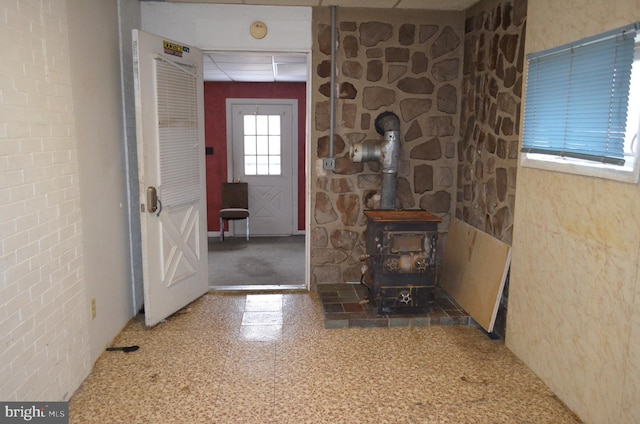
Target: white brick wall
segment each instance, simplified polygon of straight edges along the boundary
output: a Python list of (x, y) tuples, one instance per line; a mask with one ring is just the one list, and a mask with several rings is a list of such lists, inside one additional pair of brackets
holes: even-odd
[(1, 0), (0, 9), (0, 400), (67, 400), (87, 375), (91, 367), (88, 344), (88, 314), (86, 302), (82, 247), (80, 196), (69, 65), (65, 0)]

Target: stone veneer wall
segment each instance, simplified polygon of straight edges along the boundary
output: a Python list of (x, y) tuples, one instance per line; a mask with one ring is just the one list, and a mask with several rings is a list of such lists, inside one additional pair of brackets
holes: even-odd
[(312, 88), (311, 161), (311, 286), (321, 283), (352, 282), (360, 280), (360, 255), (364, 252), (365, 210), (378, 208), (382, 169), (378, 162), (352, 163), (349, 158), (349, 149), (352, 143), (369, 139), (381, 140), (374, 127), (375, 118), (383, 111), (392, 111), (401, 118), (401, 145), (396, 206), (405, 209), (423, 209), (442, 217), (441, 233), (446, 232), (456, 203), (456, 148), (459, 137), (460, 107), (464, 37), (464, 13), (364, 8), (338, 8), (336, 13), (337, 49), (336, 56), (335, 171), (323, 171), (322, 158), (329, 156), (331, 43), (330, 8), (314, 8), (314, 39)]
[(485, 0), (467, 11), (465, 23), (464, 58), (462, 90), (461, 131), (462, 139), (458, 146), (458, 185), (456, 217), (510, 244), (512, 239), (516, 173), (519, 143), (521, 98), (523, 85), (522, 76), (524, 61), (524, 40), (527, 0), (503, 1)]
[[(507, 243), (512, 242), (517, 162), (519, 145), (521, 100), (523, 85), (524, 52), (527, 0), (485, 0), (466, 12), (462, 93), (461, 128), (461, 140), (458, 146), (458, 160), (456, 217), (482, 230)], [(494, 331), (504, 337), (505, 333), (508, 297), (508, 281), (503, 292)]]

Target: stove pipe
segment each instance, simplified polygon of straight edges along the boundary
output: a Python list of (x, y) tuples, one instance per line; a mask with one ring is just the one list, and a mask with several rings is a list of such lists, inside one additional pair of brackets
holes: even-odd
[(383, 112), (376, 117), (375, 125), (376, 130), (379, 134), (384, 136), (384, 140), (380, 141), (367, 140), (361, 143), (354, 143), (350, 149), (350, 157), (353, 162), (366, 162), (375, 160), (382, 164), (382, 168), (381, 209), (386, 210), (395, 209), (396, 190), (398, 166), (398, 157), (400, 145), (400, 122), (398, 116), (391, 112)]

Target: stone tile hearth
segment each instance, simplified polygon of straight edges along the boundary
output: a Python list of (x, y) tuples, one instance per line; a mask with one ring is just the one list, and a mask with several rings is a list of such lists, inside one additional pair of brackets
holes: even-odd
[(325, 328), (371, 327), (421, 327), (434, 325), (459, 326), (478, 326), (476, 322), (445, 292), (437, 286), (433, 302), (430, 302), (427, 308), (409, 313), (404, 312), (400, 313), (379, 314), (377, 306), (369, 304), (367, 300), (367, 290), (365, 286), (358, 284), (317, 284), (317, 290), (322, 306), (324, 317)]

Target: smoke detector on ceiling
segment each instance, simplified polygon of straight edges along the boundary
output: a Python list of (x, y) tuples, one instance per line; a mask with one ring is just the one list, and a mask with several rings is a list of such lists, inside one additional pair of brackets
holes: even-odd
[(256, 21), (251, 24), (250, 29), (251, 36), (257, 39), (261, 39), (265, 37), (267, 33), (267, 27), (265, 23), (261, 21)]

